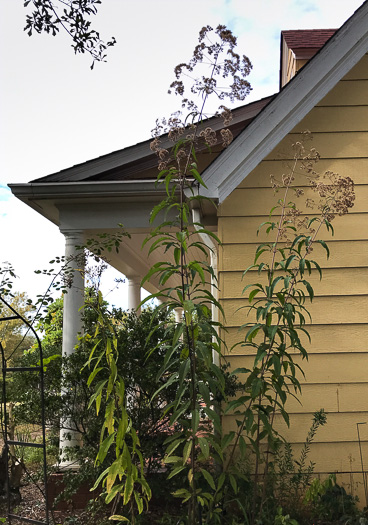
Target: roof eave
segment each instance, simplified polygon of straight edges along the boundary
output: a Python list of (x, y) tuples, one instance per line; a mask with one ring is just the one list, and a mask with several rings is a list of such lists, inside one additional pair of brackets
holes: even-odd
[[(59, 212), (60, 206), (71, 205), (78, 207), (79, 203), (85, 203), (95, 205), (111, 203), (112, 207), (115, 203), (123, 204), (124, 208), (131, 206), (138, 207), (143, 205), (149, 213), (154, 206), (167, 196), (165, 184), (159, 184), (154, 180), (135, 180), (137, 181), (71, 182), (49, 183), (33, 183), (11, 184), (9, 186), (13, 194), (24, 203), (55, 224), (60, 227), (60, 217)], [(206, 202), (202, 205), (206, 224), (217, 225), (215, 208)]]
[(31, 183), (9, 184), (11, 191), (17, 198), (60, 228), (61, 224), (59, 209), (61, 205), (73, 205), (77, 206), (81, 203), (117, 203), (126, 203), (129, 205), (139, 205), (145, 204), (146, 208), (150, 209), (166, 195), (165, 188), (161, 187), (156, 187), (155, 181), (150, 180), (109, 182), (70, 182), (48, 183)]

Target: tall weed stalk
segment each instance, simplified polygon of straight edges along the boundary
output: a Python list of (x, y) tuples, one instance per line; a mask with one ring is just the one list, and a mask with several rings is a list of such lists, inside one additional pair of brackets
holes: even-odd
[[(241, 328), (246, 330), (244, 340), (240, 344), (255, 355), (252, 368), (237, 368), (233, 374), (245, 374), (244, 390), (241, 396), (228, 404), (227, 411), (235, 414), (238, 429), (232, 445), (229, 463), (234, 462), (237, 450), (246, 455), (254, 455), (254, 481), (256, 490), (262, 475), (263, 482), (259, 495), (253, 498), (250, 520), (253, 524), (262, 511), (267, 489), (267, 476), (275, 449), (281, 438), (275, 426), (275, 416), (279, 413), (289, 427), (289, 416), (286, 406), (287, 399), (301, 392), (300, 378), (305, 375), (296, 358), (300, 357), (305, 360), (309, 357), (303, 339), (310, 340), (307, 323), (311, 318), (307, 305), (314, 300), (314, 290), (308, 278), (317, 272), (322, 279), (322, 271), (319, 264), (312, 256), (314, 245), (320, 245), (329, 257), (329, 249), (325, 241), (320, 238), (323, 227), (333, 234), (332, 220), (338, 215), (345, 215), (353, 205), (355, 197), (353, 181), (348, 177), (341, 177), (329, 171), (320, 177), (313, 167), (320, 157), (315, 148), (306, 148), (306, 141), (311, 137), (307, 132), (293, 146), (293, 163), (288, 174), (279, 181), (272, 177), (273, 188), (278, 191), (283, 190), (283, 196), (271, 210), (268, 219), (259, 226), (258, 233), (264, 230), (268, 236), (273, 235), (275, 240), (262, 243), (257, 247), (253, 264), (244, 271), (243, 277), (251, 282), (242, 289), (248, 300), (248, 305), (243, 306), (251, 320), (243, 324)], [(304, 194), (304, 189), (294, 187), (295, 176), (304, 173), (315, 199), (307, 198), (304, 207), (314, 209), (312, 219), (299, 209), (293, 197), (301, 198)]]
[[(219, 323), (210, 318), (212, 308), (223, 311), (210, 286), (211, 282), (217, 284), (217, 277), (208, 259), (208, 249), (203, 238), (211, 238), (214, 245), (220, 242), (216, 235), (202, 225), (191, 220), (191, 212), (204, 198), (199, 195), (199, 188), (206, 188), (198, 169), (197, 154), (205, 149), (210, 150), (220, 144), (225, 147), (231, 142), (232, 134), (228, 128), (221, 129), (219, 134), (204, 121), (209, 97), (214, 96), (219, 99), (242, 100), (251, 88), (245, 78), (251, 67), (248, 59), (235, 53), (236, 39), (225, 26), (218, 26), (214, 32), (208, 25), (202, 29), (192, 59), (187, 63), (179, 64), (175, 69), (176, 80), (171, 84), (171, 90), (181, 97), (183, 110), (187, 110), (187, 117), (180, 112), (157, 124), (154, 139), (150, 147), (158, 154), (160, 172), (156, 181), (165, 186), (166, 198), (152, 211), (152, 222), (160, 212), (164, 212), (163, 222), (145, 239), (150, 254), (159, 249), (169, 254), (168, 259), (153, 265), (141, 284), (155, 276), (162, 290), (154, 296), (164, 302), (159, 308), (171, 312), (176, 309), (183, 312), (182, 320), (175, 323), (171, 338), (166, 341), (167, 347), (166, 359), (160, 375), (165, 382), (162, 388), (177, 384), (176, 397), (166, 411), (171, 414), (170, 425), (177, 430), (167, 441), (165, 463), (171, 466), (170, 478), (181, 474), (187, 482), (174, 494), (188, 504), (188, 522), (193, 525), (205, 519), (209, 522), (217, 516), (220, 523), (221, 489), (224, 483), (222, 475), (216, 480), (213, 462), (222, 463), (229, 440), (222, 440), (221, 418), (214, 409), (215, 401), (219, 396), (224, 398), (224, 376), (220, 367), (213, 362), (213, 353), (221, 354), (221, 340), (218, 334)], [(202, 76), (196, 76), (190, 91), (200, 97), (200, 104), (188, 99), (184, 79), (202, 67)], [(162, 148), (159, 136), (163, 132), (168, 132), (168, 138), (176, 143), (171, 151)], [(217, 113), (227, 126), (231, 120), (231, 111), (222, 104)], [(228, 90), (218, 87), (219, 78), (222, 84), (228, 84)], [(203, 256), (199, 259), (192, 257), (196, 251)], [(168, 213), (174, 214), (174, 219), (168, 219)]]

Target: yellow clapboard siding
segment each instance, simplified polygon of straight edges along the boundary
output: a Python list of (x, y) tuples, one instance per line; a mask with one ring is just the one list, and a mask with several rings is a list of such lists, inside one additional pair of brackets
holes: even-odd
[[(310, 452), (308, 455), (308, 461), (312, 461), (316, 463), (314, 471), (315, 475), (319, 473), (346, 472), (353, 471), (355, 472), (354, 477), (358, 480), (360, 476), (361, 468), (359, 447), (357, 437), (355, 442), (339, 443), (312, 443)], [(362, 446), (363, 457), (368, 457), (368, 443), (363, 441)], [(300, 453), (301, 445), (295, 445), (293, 448), (295, 455), (293, 456), (297, 458)]]
[(326, 412), (341, 412), (360, 413), (368, 410), (368, 382), (366, 383), (344, 383), (322, 384), (304, 384), (302, 388), (302, 393), (297, 395), (300, 403), (293, 397), (289, 397), (286, 408), (289, 413), (309, 413), (311, 414), (320, 409), (322, 405)]
[(366, 497), (363, 478), (361, 470), (356, 470), (355, 472), (347, 474), (337, 474), (337, 484), (343, 487), (347, 493), (351, 495), (354, 499), (357, 498), (357, 507), (362, 510), (366, 505)]
[[(301, 342), (309, 353), (325, 353), (333, 352), (337, 354), (342, 353), (346, 353), (363, 352), (367, 351), (368, 331), (368, 324), (342, 324), (340, 325), (311, 325), (307, 327), (311, 338), (311, 343), (308, 342), (307, 336), (300, 334)], [(228, 349), (225, 353), (231, 355), (248, 355), (255, 352), (252, 348), (240, 346), (240, 345), (231, 350), (233, 346), (244, 341), (246, 330), (230, 327), (227, 332), (222, 334), (227, 343)], [(337, 355), (335, 359), (340, 359)]]
[(353, 131), (368, 131), (368, 106), (344, 106), (340, 107), (332, 106), (327, 107), (315, 107), (292, 131), (292, 133), (301, 132), (308, 130), (313, 133), (320, 132)]
[(332, 106), (355, 105), (368, 105), (368, 79), (362, 79), (360, 80), (342, 80), (319, 102), (318, 106)]
[[(281, 189), (276, 195), (272, 188), (243, 188), (234, 190), (228, 198), (219, 206), (218, 213), (219, 216), (260, 216), (269, 214), (271, 209), (277, 205), (278, 200), (284, 199), (285, 194), (285, 190)], [(294, 192), (289, 190), (287, 197), (287, 202), (293, 201), (297, 207), (302, 213), (313, 214), (313, 209), (306, 207), (306, 199), (313, 199), (315, 203), (315, 213), (318, 213), (318, 205), (320, 201), (320, 197), (310, 187), (303, 187), (304, 194), (298, 198), (295, 196)], [(350, 212), (355, 213), (366, 211), (368, 200), (368, 185), (355, 186), (356, 199), (353, 207)], [(281, 208), (274, 210), (274, 217), (280, 216)]]
[[(322, 159), (337, 158), (353, 158), (366, 157), (366, 153), (368, 148), (368, 132), (363, 132), (356, 131), (352, 132), (322, 133), (313, 134), (313, 146), (320, 154)], [(277, 148), (272, 151), (266, 158), (270, 160), (280, 160), (293, 158), (291, 144), (296, 141), (300, 140), (299, 134), (289, 134), (278, 144)], [(367, 88), (368, 90), (368, 81)]]
[[(275, 235), (266, 236), (264, 230), (258, 237), (256, 232), (261, 222), (268, 220), (268, 212), (278, 198), (283, 198), (282, 189), (275, 196), (270, 188), (270, 173), (280, 180), (283, 174), (289, 175), (292, 163), (292, 143), (302, 138), (301, 132), (307, 129), (312, 131), (311, 141), (306, 142), (306, 148), (315, 147), (323, 158), (314, 166), (317, 172), (333, 171), (343, 177), (350, 176), (356, 184), (357, 198), (354, 212), (333, 222), (335, 230), (334, 238), (325, 231), (318, 235), (329, 243), (332, 256), (327, 262), (321, 248), (316, 246), (312, 255), (324, 269), (324, 280), (320, 283), (313, 275), (312, 280), (317, 296), (310, 308), (314, 323), (307, 326), (313, 341), (310, 345), (305, 334), (301, 338), (309, 353), (309, 362), (302, 361), (307, 377), (303, 382), (302, 406), (291, 398), (287, 407), (291, 414), (290, 430), (276, 418), (284, 434), (293, 444), (297, 457), (311, 424), (312, 412), (323, 407), (329, 412), (327, 425), (319, 431), (308, 458), (316, 463), (315, 472), (352, 471), (361, 469), (356, 429), (356, 423), (368, 421), (368, 355), (367, 351), (368, 331), (368, 186), (368, 53), (294, 129), (241, 183), (219, 208), (219, 236), (224, 244), (219, 251), (219, 278), (221, 302), (225, 309), (228, 332), (223, 334), (229, 348), (244, 337), (246, 330), (238, 331), (238, 326), (249, 321), (244, 310), (237, 310), (248, 302), (239, 294), (247, 281), (241, 282), (242, 271), (253, 263), (256, 246), (262, 242), (273, 242)], [(254, 361), (254, 348), (237, 346), (227, 358), (232, 367), (250, 367)], [(338, 481), (352, 487), (353, 493), (363, 497), (361, 474), (340, 476)], [(368, 424), (361, 427), (363, 457), (368, 457)], [(295, 186), (307, 187), (305, 174), (296, 172)], [(233, 417), (224, 417), (224, 426), (234, 425)], [(296, 362), (301, 361), (300, 356), (295, 355)]]
[[(368, 294), (368, 268), (342, 268), (338, 269), (325, 269), (323, 272), (323, 277), (321, 281), (318, 272), (314, 269), (311, 275), (305, 275), (303, 278), (309, 281), (314, 290), (315, 296), (324, 296), (328, 295), (332, 296)], [(263, 285), (267, 285), (267, 276), (265, 271), (259, 275), (257, 271), (249, 271), (242, 280), (242, 272), (221, 272), (219, 280), (222, 298), (226, 299), (231, 298), (246, 298), (250, 290), (246, 290), (244, 295), (241, 293), (245, 286), (251, 283), (259, 283)], [(275, 292), (279, 292), (283, 285), (281, 280), (276, 287)], [(301, 288), (306, 293), (305, 287), (301, 284)], [(275, 277), (280, 274), (276, 272)]]
[(309, 414), (311, 418), (313, 413), (322, 408), (329, 413), (358, 413), (367, 411), (368, 407), (367, 399), (368, 397), (368, 383), (361, 383), (357, 384), (351, 383), (333, 383), (331, 384), (304, 384), (302, 388), (302, 393), (297, 395), (298, 400), (289, 395), (285, 408), (289, 414)]
[[(311, 385), (306, 383), (302, 388), (302, 393), (298, 395), (296, 399), (290, 395), (285, 406), (286, 409), (289, 414), (302, 414), (300, 413), (312, 414), (323, 407), (326, 412), (339, 412), (339, 397), (337, 393), (338, 389), (338, 384), (322, 384), (324, 385), (315, 384)], [(365, 389), (361, 390), (368, 393), (368, 383)], [(368, 409), (364, 406), (364, 410)]]
[[(327, 414), (327, 424), (319, 428), (314, 439), (314, 443), (333, 442), (331, 443), (346, 442), (355, 442), (357, 438), (356, 422), (361, 422), (368, 419), (368, 410), (363, 412), (353, 413), (331, 413)], [(279, 428), (283, 436), (289, 441), (292, 439), (294, 443), (303, 443), (306, 437), (306, 429), (308, 432), (311, 422), (311, 414), (291, 414), (290, 419), (290, 428), (287, 428), (280, 415), (276, 415), (276, 427)], [(361, 439), (368, 442), (368, 429), (361, 430)], [(323, 398), (320, 403), (323, 405)]]
[[(315, 384), (311, 385), (307, 384), (302, 387), (302, 393), (298, 395), (298, 399), (289, 396), (286, 406), (286, 410), (291, 414), (307, 413), (312, 414), (321, 408), (321, 402), (325, 411), (330, 413), (335, 412), (341, 412), (341, 399), (342, 393), (338, 384), (325, 384), (321, 385)], [(362, 386), (361, 393), (368, 393), (368, 383)], [(348, 411), (350, 412), (361, 411), (356, 409), (356, 407), (351, 406)], [(349, 397), (346, 390), (344, 392), (344, 398)], [(364, 406), (364, 410), (366, 410), (367, 406)]]
[[(329, 354), (310, 354), (308, 362), (297, 355), (294, 356), (294, 361), (304, 370), (305, 378), (298, 371), (298, 379), (302, 385), (307, 384), (326, 384), (349, 383), (353, 382), (358, 383), (364, 383), (368, 380), (367, 376), (368, 362), (368, 353), (339, 353), (338, 360), (333, 353)], [(226, 356), (232, 370), (240, 368), (253, 368), (254, 356)], [(366, 408), (368, 411), (368, 399)], [(240, 374), (241, 379), (244, 374)]]
[(368, 69), (368, 54), (365, 54), (355, 66), (343, 77), (342, 81), (347, 80), (362, 80), (367, 79), (368, 75), (367, 73)]
[[(357, 439), (357, 435), (356, 422), (368, 421), (368, 411), (356, 413), (335, 413), (327, 414), (327, 423), (319, 428), (314, 439), (314, 444), (323, 443), (329, 443), (333, 446), (338, 443), (354, 443)], [(290, 414), (290, 428), (288, 428), (280, 413), (275, 415), (275, 429), (289, 442), (295, 444), (302, 444), (305, 440), (313, 418), (312, 414)], [(237, 429), (235, 419), (242, 419), (238, 416), (228, 415), (224, 417), (226, 427), (232, 430)], [(368, 431), (360, 430), (362, 441), (368, 441)], [(320, 463), (317, 468), (321, 468)]]
[[(327, 297), (316, 297), (313, 302), (308, 308), (312, 317), (312, 322), (316, 324), (329, 324), (333, 325), (338, 324), (345, 324), (368, 323), (368, 296), (338, 296), (333, 298)], [(238, 309), (250, 303), (243, 299), (223, 299), (222, 304), (224, 309), (226, 320), (226, 325), (236, 327), (248, 322), (249, 318), (246, 314), (247, 310), (243, 309)]]
[(300, 70), (305, 64), (309, 62), (310, 59), (296, 59), (295, 64), (295, 66), (296, 72)]
[[(257, 237), (257, 230), (262, 222), (269, 220), (267, 216), (263, 217), (219, 217), (218, 230), (221, 241), (227, 244), (240, 243), (252, 243), (273, 242), (276, 237), (271, 234), (268, 236), (264, 227)], [(360, 214), (348, 214), (342, 217), (337, 217), (333, 224), (335, 231), (333, 238), (335, 240), (368, 240), (368, 230), (367, 228), (368, 214)], [(326, 230), (322, 230), (318, 238), (322, 238), (328, 242), (332, 237)]]
[[(321, 159), (315, 165), (315, 171), (321, 174), (327, 171), (333, 171), (343, 177), (350, 176), (356, 184), (367, 184), (367, 179), (366, 174), (368, 171), (368, 158), (339, 158), (337, 159)], [(271, 173), (281, 181), (282, 174), (290, 174), (291, 163), (287, 161), (277, 160), (264, 160), (239, 184), (238, 188), (253, 188), (263, 187), (267, 188), (271, 187), (270, 178)], [(305, 186), (307, 178), (304, 172), (298, 172), (295, 176), (295, 186)]]
[[(312, 258), (317, 261), (321, 268), (355, 268), (368, 266), (368, 241), (335, 241), (333, 237), (327, 242), (330, 250), (330, 258), (326, 258), (324, 249), (319, 245), (315, 245), (313, 251)], [(251, 245), (235, 244), (223, 245), (219, 249), (220, 271), (243, 271), (253, 264), (255, 252), (258, 244)]]

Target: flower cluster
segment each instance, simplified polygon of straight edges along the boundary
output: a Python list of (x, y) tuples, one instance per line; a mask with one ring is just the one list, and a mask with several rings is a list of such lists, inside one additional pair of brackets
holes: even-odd
[[(251, 89), (249, 82), (244, 78), (249, 75), (252, 66), (247, 56), (239, 56), (234, 50), (237, 44), (237, 40), (230, 30), (220, 24), (215, 30), (210, 26), (203, 27), (199, 34), (199, 43), (195, 48), (192, 57), (188, 63), (180, 63), (174, 68), (175, 79), (170, 86), (169, 92), (183, 97), (182, 107), (191, 111), (197, 106), (193, 101), (184, 96), (186, 91), (184, 77), (189, 77), (193, 82), (189, 90), (194, 94), (203, 96), (215, 93), (221, 101), (228, 97), (231, 101), (244, 99)], [(210, 75), (202, 74), (194, 78), (190, 75), (198, 65), (210, 67)], [(228, 85), (218, 87), (216, 76), (229, 80)], [(225, 58), (220, 62), (219, 57), (225, 52)]]
[(329, 221), (333, 220), (336, 215), (341, 216), (347, 214), (350, 208), (354, 207), (355, 198), (354, 181), (349, 177), (342, 177), (339, 175), (330, 171), (326, 171), (322, 179), (312, 180), (310, 184), (313, 190), (318, 194), (321, 199), (319, 206), (319, 208)]
[[(331, 171), (327, 171), (322, 175), (317, 173), (315, 166), (320, 158), (319, 152), (313, 147), (307, 148), (305, 143), (313, 139), (309, 131), (308, 131), (303, 133), (301, 139), (292, 144), (293, 154), (293, 164), (288, 173), (282, 174), (280, 178), (270, 175), (271, 185), (276, 192), (284, 187), (285, 195), (292, 190), (295, 197), (299, 198), (305, 195), (304, 205), (296, 206), (295, 202), (284, 202), (285, 198), (279, 201), (279, 207), (284, 218), (279, 230), (279, 239), (287, 243), (291, 242), (290, 235), (292, 231), (309, 235), (315, 234), (316, 223), (311, 221), (306, 213), (306, 209), (318, 210), (318, 221), (320, 225), (325, 221), (331, 222), (337, 216), (345, 215), (353, 207), (355, 200), (354, 182), (350, 177), (343, 177)], [(293, 187), (296, 173), (305, 175), (305, 188)], [(312, 198), (307, 190), (308, 186), (316, 195), (316, 200)]]
[[(231, 110), (222, 103), (213, 115), (204, 114), (205, 103), (210, 95), (216, 95), (217, 100), (223, 100), (227, 97), (231, 101), (244, 99), (251, 89), (249, 83), (245, 78), (249, 73), (252, 67), (246, 55), (241, 57), (234, 51), (237, 41), (231, 31), (224, 26), (220, 25), (214, 30), (209, 26), (203, 27), (199, 34), (199, 41), (189, 62), (179, 64), (174, 68), (175, 79), (170, 86), (169, 93), (173, 93), (181, 97), (182, 111), (176, 112), (169, 119), (156, 120), (156, 125), (152, 132), (154, 139), (151, 144), (151, 150), (156, 153), (159, 159), (159, 170), (167, 169), (171, 165), (177, 164), (187, 155), (186, 165), (190, 165), (192, 160), (192, 148), (200, 150), (217, 146), (227, 147), (233, 139), (232, 131), (228, 128), (232, 119)], [(171, 142), (178, 145), (175, 150), (175, 154), (170, 154), (166, 148), (161, 147), (160, 140), (165, 133)], [(222, 119), (224, 128), (218, 131), (218, 120), (214, 121), (215, 127), (209, 119), (211, 115)], [(197, 97), (198, 101), (187, 97), (188, 92)], [(191, 84), (189, 89), (186, 85), (186, 81), (189, 77)], [(186, 118), (182, 115), (183, 109), (188, 114)], [(217, 83), (221, 77), (221, 88)]]

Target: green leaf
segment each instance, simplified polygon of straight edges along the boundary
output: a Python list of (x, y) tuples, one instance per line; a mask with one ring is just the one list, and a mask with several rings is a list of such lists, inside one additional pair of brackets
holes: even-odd
[(189, 372), (190, 368), (190, 359), (188, 358), (184, 360), (180, 366), (179, 371), (179, 386), (181, 387), (183, 383)]
[(261, 327), (261, 324), (256, 324), (250, 328), (246, 334), (245, 338), (246, 342), (247, 340), (251, 342), (256, 336), (258, 332)]
[(192, 449), (192, 440), (189, 440), (184, 447), (183, 456), (183, 463), (186, 463), (188, 460), (190, 456)]
[(210, 450), (209, 444), (207, 439), (202, 437), (199, 437), (198, 440), (201, 451), (205, 459), (207, 459), (209, 458)]
[(169, 378), (159, 389), (155, 391), (151, 399), (152, 400), (164, 389), (168, 388), (173, 382), (177, 380), (177, 374), (172, 374)]
[(186, 466), (179, 466), (175, 468), (174, 468), (172, 472), (171, 472), (167, 478), (167, 479), (171, 479), (172, 478), (178, 474), (186, 468)]
[(133, 490), (134, 486), (134, 482), (133, 478), (129, 473), (126, 478), (124, 490), (124, 495), (123, 500), (125, 506), (130, 500)]
[(164, 461), (165, 465), (167, 462), (167, 464), (174, 463), (174, 464), (179, 463), (182, 465), (182, 457), (178, 456), (171, 456), (169, 457), (165, 457), (163, 461)]
[(114, 433), (110, 435), (104, 440), (100, 446), (96, 461), (98, 461), (102, 464), (105, 458), (110, 447), (114, 441), (115, 435), (115, 431)]
[(138, 494), (135, 490), (134, 492), (134, 496), (137, 506), (139, 515), (140, 514), (141, 514), (143, 510), (144, 506), (143, 504), (143, 500), (139, 493)]
[(238, 492), (238, 488), (237, 484), (236, 479), (233, 474), (229, 474), (229, 477), (230, 483), (232, 487), (235, 494), (239, 493)]
[(197, 432), (199, 424), (200, 416), (199, 411), (198, 409), (194, 409), (193, 411), (192, 409), (192, 430), (194, 434)]
[(129, 523), (130, 521), (129, 519), (121, 515), (113, 515), (109, 517), (109, 520), (111, 520), (127, 522)]
[(87, 382), (87, 386), (90, 386), (93, 381), (95, 377), (98, 373), (100, 371), (104, 368), (100, 367), (95, 369), (94, 369), (92, 373), (90, 375)]
[(169, 457), (178, 447), (181, 444), (185, 441), (185, 438), (180, 438), (182, 439), (178, 439), (171, 442), (166, 451), (166, 457)]
[(249, 302), (250, 304), (254, 298), (257, 294), (261, 292), (261, 290), (259, 289), (255, 289), (251, 291), (248, 298)]
[(216, 488), (214, 480), (211, 474), (206, 470), (201, 468), (201, 470), (200, 468), (202, 474), (213, 490), (216, 490)]
[(225, 473), (223, 472), (222, 472), (219, 477), (218, 482), (217, 491), (220, 491), (225, 481), (226, 477)]
[(97, 479), (94, 485), (93, 486), (90, 490), (90, 492), (96, 490), (102, 480), (104, 479), (108, 472), (110, 468), (110, 466), (103, 471)]
[(233, 432), (231, 432), (223, 437), (221, 441), (221, 447), (223, 452), (224, 452), (233, 440), (235, 436), (235, 432), (231, 431)]
[(239, 448), (241, 455), (242, 458), (245, 458), (246, 456), (247, 451), (247, 447), (244, 439), (243, 436), (240, 436), (239, 441)]
[(120, 484), (113, 487), (107, 495), (105, 499), (105, 503), (107, 504), (111, 502), (116, 496), (119, 492), (120, 493), (123, 488), (124, 484)]
[(190, 171), (191, 174), (200, 185), (207, 189), (207, 187), (200, 175), (198, 171), (194, 168), (193, 167)]

